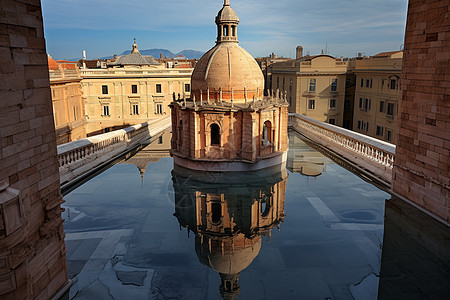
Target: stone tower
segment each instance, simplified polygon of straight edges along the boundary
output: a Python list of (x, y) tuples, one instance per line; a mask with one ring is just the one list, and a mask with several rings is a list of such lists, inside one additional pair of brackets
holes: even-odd
[(237, 30), (239, 19), (227, 0), (215, 19), (217, 27), (217, 44), (201, 58), (193, 72), (191, 80), (192, 90), (190, 99), (181, 99), (172, 103), (172, 155), (176, 164), (193, 169), (215, 171), (244, 171), (261, 169), (282, 163), (286, 160), (287, 140), (287, 103), (283, 91), (272, 95), (268, 92), (264, 95), (264, 78), (261, 70), (254, 58), (246, 51), (238, 45)]

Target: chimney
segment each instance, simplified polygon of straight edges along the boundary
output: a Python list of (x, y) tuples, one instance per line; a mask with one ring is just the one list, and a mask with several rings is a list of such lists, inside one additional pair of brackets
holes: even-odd
[(160, 59), (163, 59), (163, 55), (164, 54), (160, 53)]
[(296, 49), (296, 59), (299, 59), (303, 57), (303, 47), (301, 46), (297, 46)]

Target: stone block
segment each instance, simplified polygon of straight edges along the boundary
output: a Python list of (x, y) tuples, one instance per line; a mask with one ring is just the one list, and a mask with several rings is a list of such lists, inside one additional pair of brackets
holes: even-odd
[(14, 272), (10, 272), (0, 276), (0, 296), (8, 293), (13, 292), (16, 287), (15, 275)]
[(5, 229), (6, 237), (12, 233), (23, 226), (23, 213), (20, 202), (19, 191), (11, 188), (8, 188), (0, 192), (0, 203), (3, 214), (3, 221)]

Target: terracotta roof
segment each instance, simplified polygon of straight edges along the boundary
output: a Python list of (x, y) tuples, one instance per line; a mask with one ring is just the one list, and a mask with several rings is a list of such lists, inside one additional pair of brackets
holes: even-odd
[(388, 52), (383, 52), (375, 55), (372, 57), (387, 57), (397, 53), (398, 53), (403, 51), (392, 51)]
[(48, 57), (48, 64), (49, 70), (59, 70), (58, 65), (58, 63), (53, 59), (49, 56)]
[(77, 69), (77, 66), (78, 62), (69, 61), (63, 60), (58, 60), (57, 63), (59, 65), (64, 69)]

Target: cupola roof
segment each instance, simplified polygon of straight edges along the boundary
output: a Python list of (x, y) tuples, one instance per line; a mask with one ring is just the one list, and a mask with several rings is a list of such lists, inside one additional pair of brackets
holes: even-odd
[(262, 98), (264, 86), (264, 77), (259, 66), (253, 57), (246, 51), (238, 45), (237, 34), (237, 27), (239, 20), (235, 12), (230, 6), (229, 0), (225, 0), (222, 8), (219, 12), (216, 18), (217, 29), (218, 31), (216, 46), (211, 49), (200, 59), (195, 68), (192, 75), (191, 80), (193, 94), (192, 95), (198, 99), (208, 92), (208, 90), (213, 92), (206, 97), (210, 97), (214, 100), (232, 100), (238, 102), (242, 102), (254, 98), (258, 99)]

